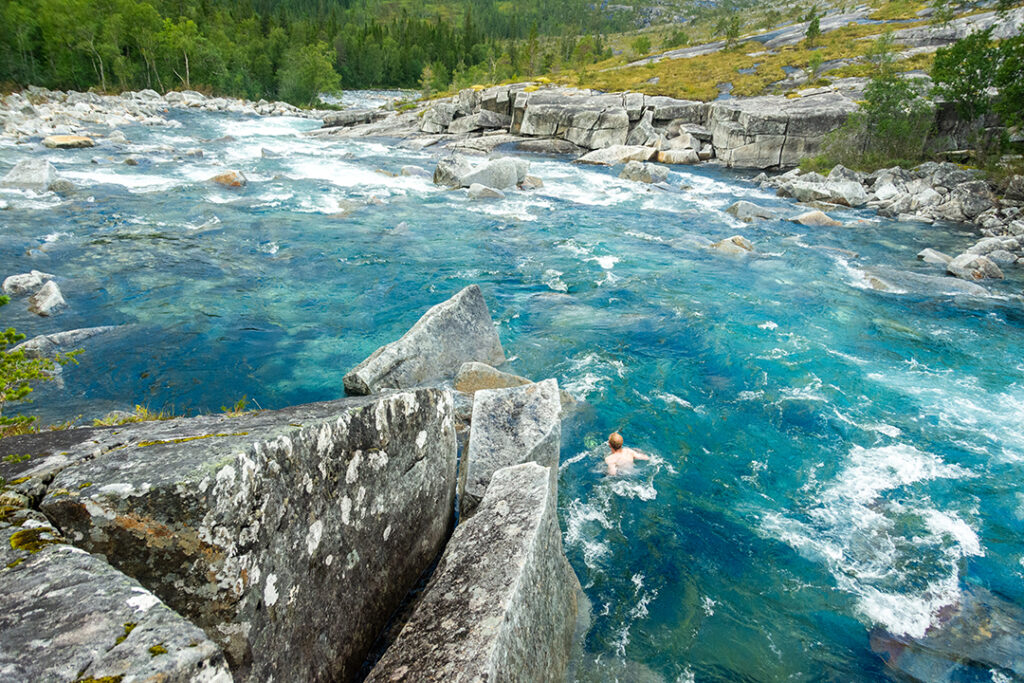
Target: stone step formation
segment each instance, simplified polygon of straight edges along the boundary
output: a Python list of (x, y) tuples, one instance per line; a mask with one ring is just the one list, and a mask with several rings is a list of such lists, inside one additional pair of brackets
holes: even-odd
[[(354, 370), (366, 395), (275, 410), (42, 433), (0, 440), (0, 475), (0, 671), (12, 680), (164, 680), (173, 681), (354, 680), (389, 620), (439, 555), (442, 559), (421, 600), (370, 680), (422, 680), (426, 668), (434, 678), (564, 679), (576, 617), (578, 582), (563, 553), (556, 512), (561, 393), (554, 379), (536, 383), (491, 368), (505, 359), (480, 288), (471, 286), (429, 310), (400, 340), (381, 348)], [(475, 379), (468, 393), (452, 388), (457, 372), (465, 368)], [(457, 489), (462, 496), (464, 521), (451, 538)], [(456, 478), (459, 432), (469, 439), (462, 458), (463, 481)], [(441, 603), (458, 625), (438, 631)]]

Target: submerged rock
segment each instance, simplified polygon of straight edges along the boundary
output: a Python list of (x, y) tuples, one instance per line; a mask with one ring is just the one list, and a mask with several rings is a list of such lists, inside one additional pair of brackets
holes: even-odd
[(52, 280), (48, 280), (29, 300), (28, 311), (44, 317), (52, 315), (67, 305), (57, 284)]
[(18, 296), (29, 294), (37, 291), (45, 282), (53, 279), (54, 275), (35, 270), (33, 270), (27, 273), (12, 275), (8, 277), (3, 281), (2, 290), (7, 294)]
[(116, 326), (99, 326), (90, 328), (82, 328), (44, 335), (38, 335), (17, 345), (11, 351), (25, 351), (27, 357), (50, 357), (59, 352), (71, 350), (75, 345), (90, 338), (118, 329)]
[(624, 167), (619, 175), (620, 178), (645, 183), (659, 183), (667, 180), (669, 173), (668, 167), (637, 161), (629, 161)]
[(532, 462), (497, 470), (475, 515), (458, 526), (446, 548), (424, 596), (397, 639), (366, 679), (375, 683), (428, 680), (473, 681), (565, 681), (577, 611), (578, 582), (563, 553), (557, 514), (557, 485), (551, 469)]
[(229, 170), (214, 176), (209, 179), (212, 182), (231, 188), (240, 188), (246, 186), (248, 182), (244, 174), (239, 171)]
[(48, 148), (55, 149), (73, 149), (94, 147), (94, 143), (92, 139), (86, 136), (72, 135), (52, 135), (43, 139), (43, 145)]
[(391, 388), (405, 388), (435, 380), (451, 378), (466, 361), (479, 361), (494, 365), (504, 362), (505, 356), (481, 291), (477, 285), (471, 285), (462, 290), (450, 299), (431, 308), (399, 339), (378, 349), (344, 377), (345, 390), (351, 394), (368, 394)]
[(756, 220), (767, 220), (777, 218), (777, 215), (773, 211), (744, 200), (739, 200), (726, 209), (727, 213), (745, 222), (752, 222)]
[(459, 496), (461, 515), (471, 515), (487, 489), (493, 475), (499, 468), (529, 462), (536, 462), (556, 470), (559, 458), (561, 402), (557, 383), (553, 378), (538, 383), (500, 389), (477, 391), (474, 397), (469, 447), (464, 453), (460, 468)]
[[(454, 512), (456, 450), (451, 393), (434, 388), (349, 399), (231, 417), (212, 416), (135, 426), (127, 432), (133, 440), (64, 469), (55, 478), (40, 506), (76, 546), (101, 555), (200, 627), (224, 649), (236, 680), (352, 680), (381, 629), (443, 546)], [(90, 441), (64, 451), (74, 454), (92, 447)]]

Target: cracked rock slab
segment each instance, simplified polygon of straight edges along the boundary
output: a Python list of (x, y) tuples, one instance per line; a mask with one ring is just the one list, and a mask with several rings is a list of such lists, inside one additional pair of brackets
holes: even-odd
[(549, 468), (532, 462), (497, 470), (475, 516), (457, 526), (423, 598), (396, 640), (366, 680), (374, 682), (426, 681), (565, 681), (577, 610), (576, 594), (579, 584), (564, 555), (556, 512), (557, 486)]
[(464, 362), (477, 361), (497, 366), (505, 361), (504, 353), (482, 293), (477, 285), (470, 285), (451, 298), (430, 308), (401, 338), (379, 349), (343, 377), (345, 391), (351, 394), (370, 394), (386, 389), (402, 389), (432, 381), (452, 378)]
[(538, 383), (500, 389), (477, 391), (474, 396), (469, 445), (464, 454), (461, 468), (459, 490), (461, 515), (470, 516), (486, 491), (495, 472), (501, 468), (533, 461), (557, 471), (559, 459), (561, 424), (560, 419), (561, 403), (557, 380), (548, 379)]
[(139, 583), (114, 569), (101, 558), (66, 544), (40, 513), (23, 509), (0, 522), (0, 604), (0, 678), (9, 681), (42, 681), (65, 682), (86, 679), (116, 680), (126, 683), (138, 681), (162, 681), (166, 683), (228, 683), (232, 680), (220, 648), (205, 636), (204, 632), (173, 611)]
[(178, 420), (173, 426), (151, 425), (151, 435), (133, 430), (134, 440), (61, 470), (49, 486), (40, 508), (60, 526), (70, 543), (99, 554), (200, 627), (223, 648), (236, 680), (352, 680), (382, 627), (440, 551), (452, 522), (455, 487), (456, 447), (451, 393), (436, 389), (423, 389), (210, 419)]

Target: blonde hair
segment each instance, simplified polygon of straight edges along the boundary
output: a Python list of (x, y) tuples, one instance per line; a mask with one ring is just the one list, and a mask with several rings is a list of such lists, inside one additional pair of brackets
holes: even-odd
[(612, 450), (618, 450), (622, 448), (624, 442), (622, 436), (618, 432), (614, 432), (609, 436), (608, 443)]

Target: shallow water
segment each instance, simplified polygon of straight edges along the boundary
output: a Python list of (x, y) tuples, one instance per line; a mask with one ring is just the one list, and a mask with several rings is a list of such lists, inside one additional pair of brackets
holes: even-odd
[[(433, 169), (432, 153), (399, 150), (379, 142), (314, 140), (298, 135), (316, 123), (184, 112), (172, 114), (181, 128), (125, 128), (130, 147), (48, 152), (39, 145), (0, 146), (0, 174), (25, 155), (46, 156), (83, 189), (68, 199), (0, 189), (10, 208), (0, 214), (0, 276), (34, 268), (56, 274), (70, 308), (49, 320), (29, 315), (22, 299), (2, 308), (3, 321), (32, 335), (86, 326), (121, 325), (121, 330), (86, 341), (79, 365), (64, 371), (64, 387), (42, 387), (29, 410), (49, 421), (140, 405), (177, 412), (216, 411), (244, 395), (266, 408), (339, 397), (344, 371), (407, 329), (425, 309), (473, 282), (482, 286), (515, 372), (535, 378), (553, 376), (582, 403), (563, 426), (560, 507), (566, 551), (591, 603), (590, 628), (574, 660), (574, 675), (581, 680), (866, 680), (890, 677), (868, 643), (873, 626), (918, 636), (972, 582), (1020, 603), (1024, 573), (1024, 370), (1019, 273), (989, 287), (990, 296), (961, 296), (900, 273), (942, 274), (914, 257), (926, 245), (954, 253), (972, 243), (970, 229), (887, 222), (865, 212), (845, 211), (842, 228), (804, 228), (782, 220), (744, 225), (723, 212), (738, 197), (794, 214), (794, 205), (716, 167), (674, 168), (669, 192), (618, 179), (610, 170), (533, 157), (530, 171), (544, 180), (543, 189), (480, 203), (435, 187), (425, 178), (394, 176), (405, 163)], [(627, 478), (607, 479), (601, 469), (605, 435), (616, 429), (655, 460)], [(757, 254), (739, 259), (710, 252), (702, 244), (739, 233), (753, 241)], [(240, 192), (204, 181), (226, 167), (243, 170), (251, 184)], [(892, 284), (890, 293), (871, 290), (872, 274)], [(203, 147), (205, 158), (177, 158), (176, 151)], [(137, 167), (121, 163), (128, 152), (142, 159)]]

